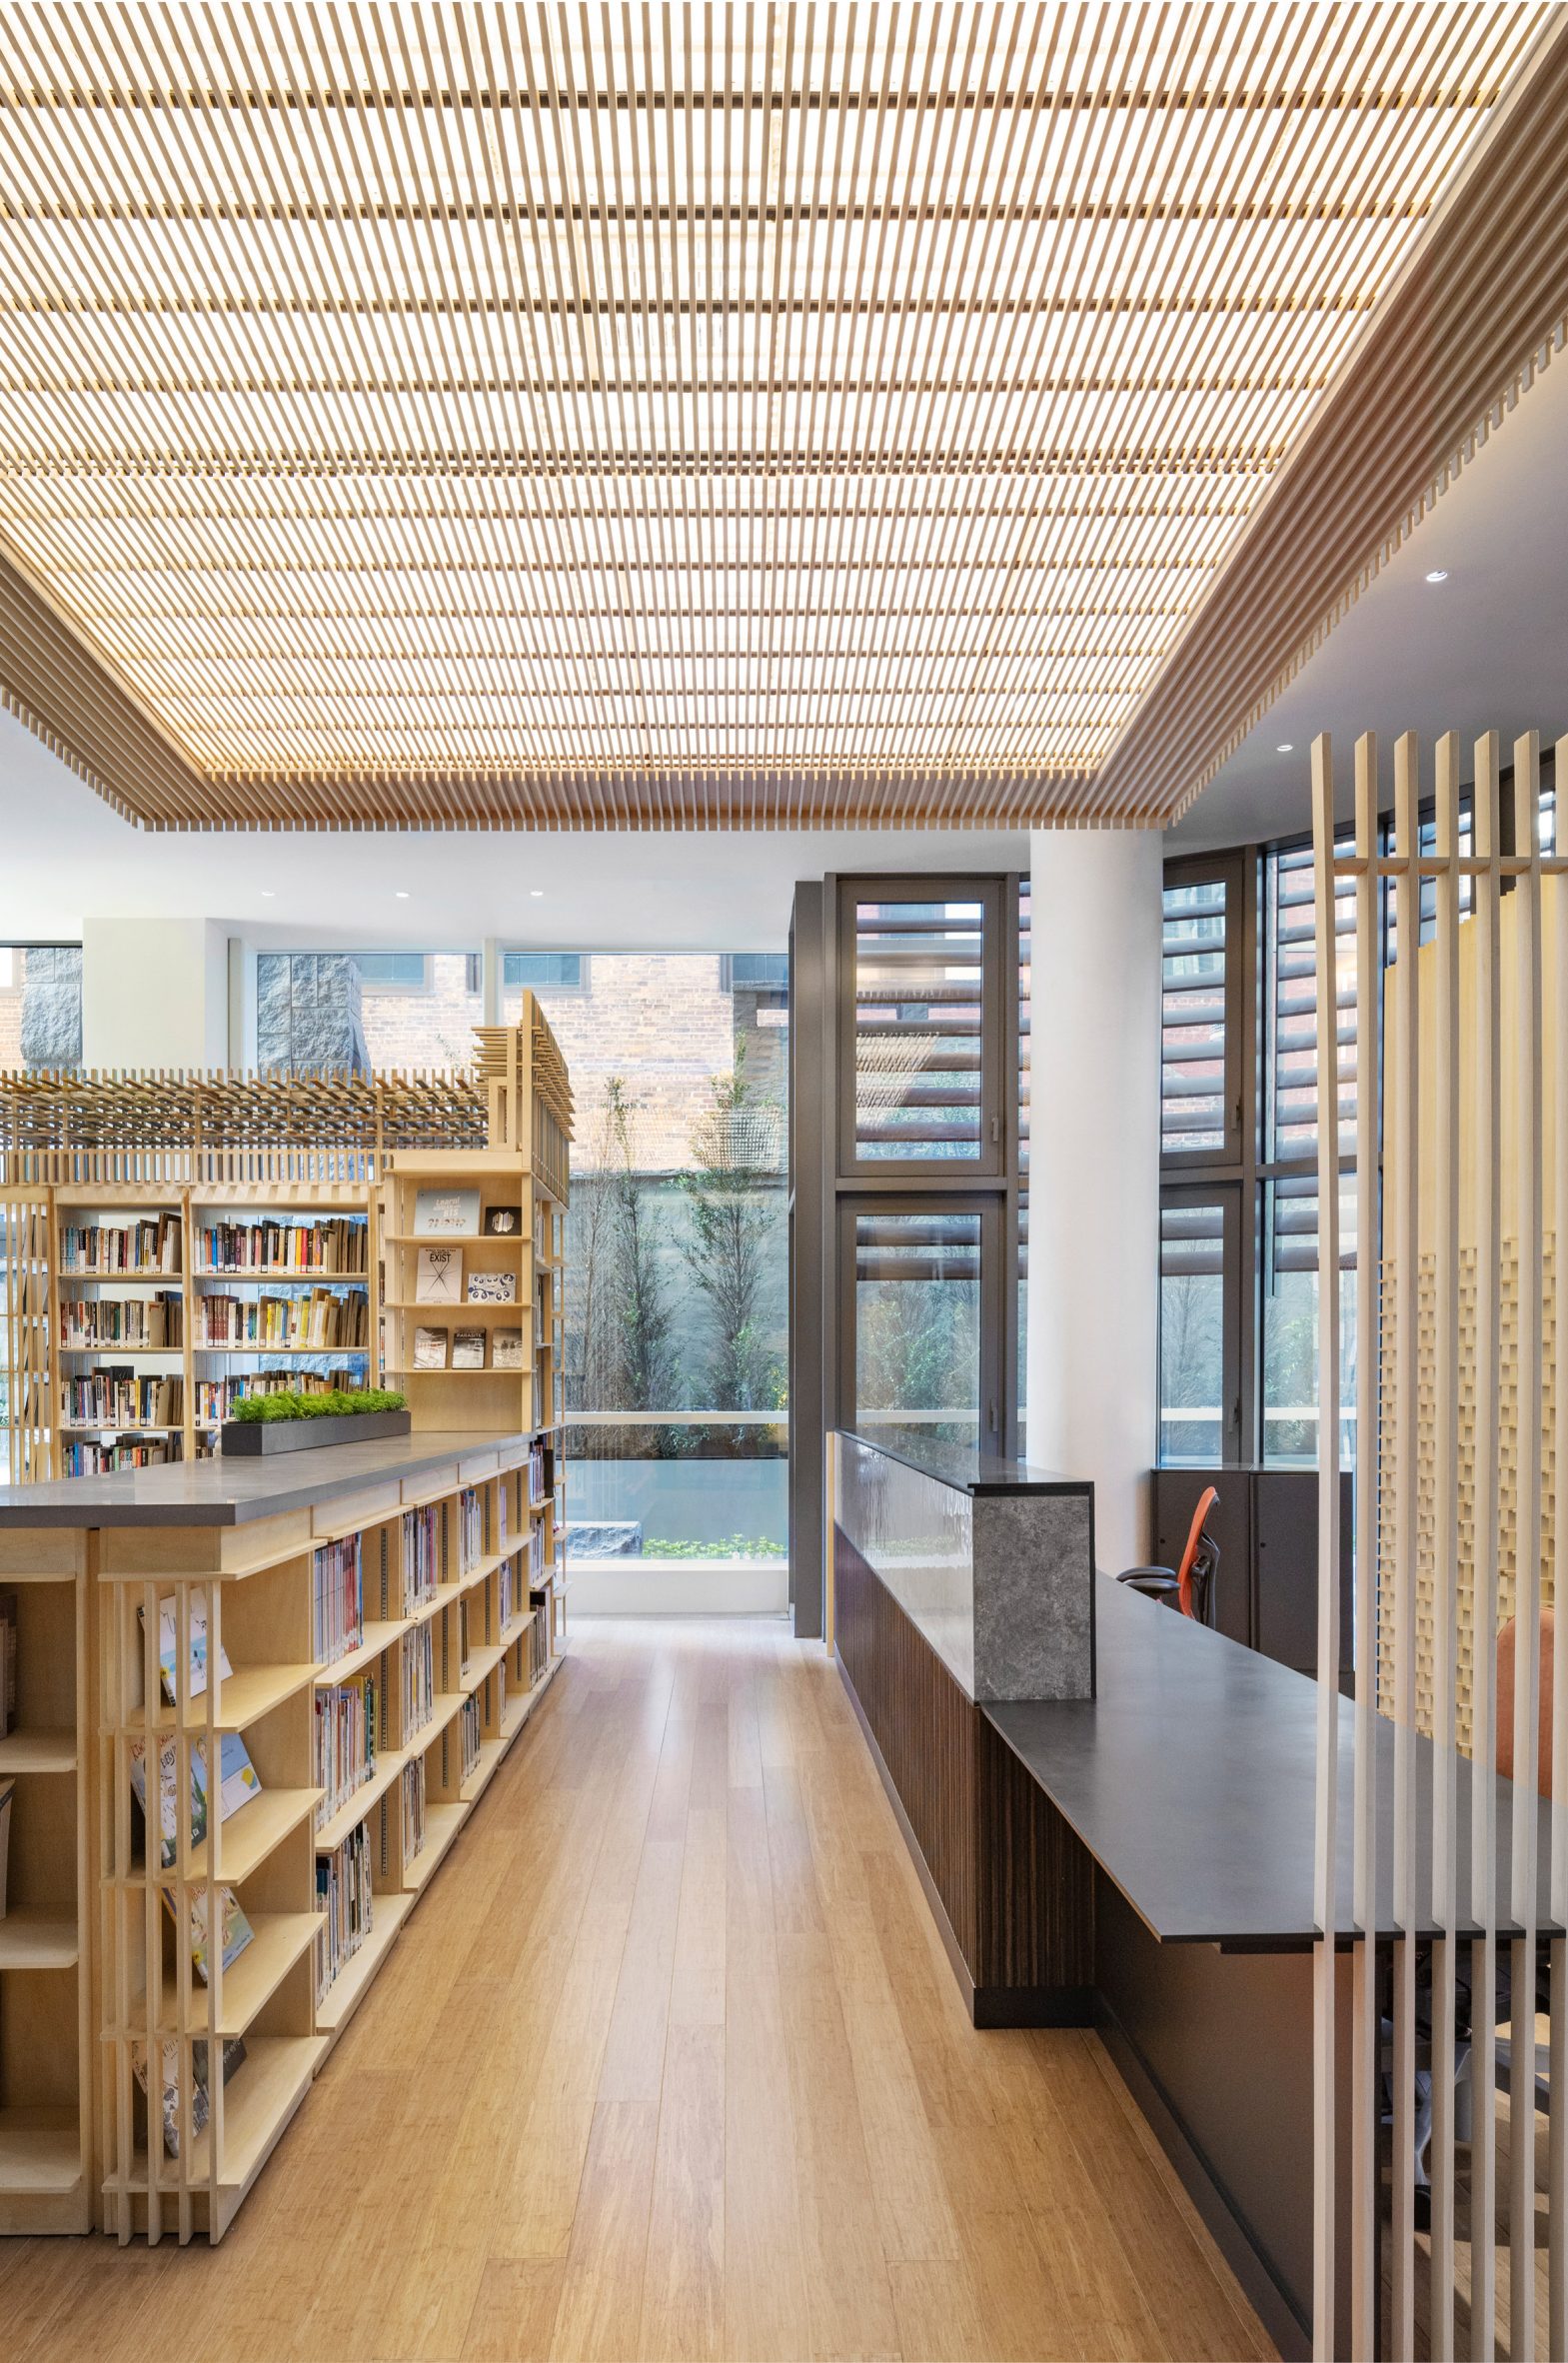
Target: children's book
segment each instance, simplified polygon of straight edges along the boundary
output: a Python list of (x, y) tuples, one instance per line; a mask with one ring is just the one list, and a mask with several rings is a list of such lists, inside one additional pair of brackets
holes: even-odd
[[(206, 1606), (193, 1597), (189, 1609), (189, 1698), (205, 1695), (208, 1675), (208, 1624)], [(177, 1616), (175, 1596), (171, 1594), (161, 1600), (159, 1610), (159, 1653), (163, 1692), (166, 1703), (176, 1703)], [(233, 1668), (220, 1644), (220, 1680), (229, 1678)]]

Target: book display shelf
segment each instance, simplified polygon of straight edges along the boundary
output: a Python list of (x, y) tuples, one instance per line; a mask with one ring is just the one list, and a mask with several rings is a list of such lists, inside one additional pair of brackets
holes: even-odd
[[(105, 1708), (101, 1764), (102, 2222), (121, 2238), (221, 2236), (557, 1669), (546, 1596), (532, 1585), (531, 1443), (517, 1436), (431, 1472), (240, 1528), (116, 1526), (98, 1536)], [(151, 1751), (158, 1755), (157, 1814), (144, 1809)], [(334, 1602), (325, 1653), (321, 1609)]]
[(15, 1690), (14, 1712), (0, 1714), (0, 2233), (83, 2232), (91, 2226), (91, 2017), (86, 1945), (90, 1884), (83, 1792), (89, 1735), (86, 1537), (70, 1530), (19, 1527), (0, 1533), (0, 1704), (5, 1698), (5, 1665), (10, 1658)]

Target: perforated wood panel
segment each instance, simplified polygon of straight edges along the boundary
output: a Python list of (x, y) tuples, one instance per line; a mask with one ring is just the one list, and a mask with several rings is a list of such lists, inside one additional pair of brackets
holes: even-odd
[[(1468, 1752), (1472, 1728), (1475, 1645), (1473, 1566), (1477, 1395), (1475, 1337), (1476, 1261), (1474, 1248), (1461, 1250), (1459, 1346), (1460, 1385), (1458, 1647), (1456, 1725), (1460, 1743)], [(1517, 1415), (1518, 1253), (1512, 1240), (1505, 1242), (1501, 1273), (1499, 1422), (1498, 1623), (1512, 1617), (1517, 1593)], [(1556, 1399), (1555, 1242), (1549, 1235), (1544, 1247), (1541, 1583), (1542, 1607), (1553, 1607), (1556, 1477), (1553, 1439)], [(1428, 1488), (1422, 1488), (1416, 1622), (1417, 1726), (1430, 1736), (1434, 1710), (1434, 1606), (1433, 1525)], [(1421, 1262), (1419, 1376), (1422, 1464), (1429, 1467), (1433, 1448), (1435, 1263), (1428, 1255)], [(1392, 1437), (1393, 1332), (1387, 1307), (1394, 1264), (1385, 1257), (1382, 1380), (1384, 1437)], [(1393, 1633), (1387, 1593), (1379, 1602), (1379, 1706), (1393, 1712)], [(1390, 1563), (1395, 1545), (1392, 1447), (1385, 1446), (1385, 1478), (1380, 1497), (1380, 1546), (1384, 1564)]]

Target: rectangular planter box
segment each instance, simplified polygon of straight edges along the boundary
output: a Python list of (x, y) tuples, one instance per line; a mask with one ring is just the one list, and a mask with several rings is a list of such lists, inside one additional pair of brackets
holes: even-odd
[(258, 1456), (410, 1434), (413, 1416), (407, 1408), (398, 1410), (268, 1421), (227, 1421), (221, 1427), (221, 1449), (224, 1457)]

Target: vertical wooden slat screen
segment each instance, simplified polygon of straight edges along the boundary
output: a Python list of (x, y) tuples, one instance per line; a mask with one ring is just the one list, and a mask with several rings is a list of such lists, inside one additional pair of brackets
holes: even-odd
[[(1409, 733), (1394, 746), (1392, 837), (1379, 849), (1376, 743), (1356, 746), (1354, 851), (1335, 851), (1333, 758), (1326, 738), (1314, 747), (1314, 845), (1319, 937), (1336, 885), (1354, 886), (1358, 1052), (1356, 1613), (1350, 2242), (1335, 2249), (1338, 2150), (1327, 2083), (1336, 2055), (1332, 1981), (1314, 1983), (1318, 2073), (1315, 2352), (1329, 2357), (1346, 2273), (1354, 2356), (1518, 2357), (1568, 2354), (1568, 2111), (1548, 2111), (1543, 2276), (1537, 2074), (1554, 2086), (1568, 2031), (1568, 1656), (1544, 1679), (1543, 1601), (1568, 1580), (1567, 1522), (1554, 1508), (1568, 1460), (1568, 1392), (1557, 1373), (1568, 1228), (1568, 855), (1541, 851), (1541, 745), (1533, 733), (1515, 741), (1506, 836), (1502, 744), (1489, 733), (1473, 749), (1468, 851), (1462, 822), (1462, 752), (1451, 734), (1430, 752), (1435, 818), (1425, 847), (1419, 830), (1423, 751)], [(1323, 1847), (1338, 1812), (1337, 1731), (1321, 1699), (1318, 1767), (1320, 1960), (1333, 1958), (1336, 1900)], [(1344, 1304), (1325, 1253), (1319, 1303), (1321, 1433), (1336, 1432)], [(1332, 1534), (1320, 1538), (1320, 1680), (1332, 1683), (1330, 1598), (1339, 1598)], [(1379, 1639), (1395, 1769), (1391, 1817), (1375, 1783)], [(1509, 1727), (1497, 1724), (1498, 1617), (1511, 1610), (1514, 1689)], [(1542, 1895), (1538, 1848), (1542, 1730), (1551, 1732), (1549, 1891)], [(1333, 1128), (1319, 1127), (1320, 1221), (1327, 1239), (1339, 1165)], [(1332, 1041), (1333, 987), (1319, 949), (1319, 1040)], [(1417, 2070), (1431, 2074), (1430, 2147), (1418, 2149)], [(1394, 965), (1384, 980), (1378, 950), (1386, 895), (1391, 895)], [(1537, 2045), (1542, 1942), (1550, 1967), (1548, 2038)], [(1377, 1181), (1379, 1042), (1385, 1119), (1382, 1205)], [(1512, 1741), (1512, 1793), (1494, 1782), (1500, 1738)], [(1390, 1831), (1392, 1886), (1378, 1884), (1379, 1827)], [(1394, 2122), (1381, 2183), (1378, 2126), (1386, 2105)], [(1417, 2224), (1417, 2175), (1429, 2180), (1430, 2226)], [(1421, 946), (1422, 884), (1432, 884), (1429, 942)], [(1498, 1996), (1500, 1923), (1508, 1940), (1504, 1994)], [(1467, 1649), (1472, 1690), (1466, 1714), (1459, 1699)], [(1498, 2191), (1501, 2140), (1507, 2139), (1508, 2188)], [(1505, 1553), (1515, 1570), (1511, 1596), (1499, 1580)]]

